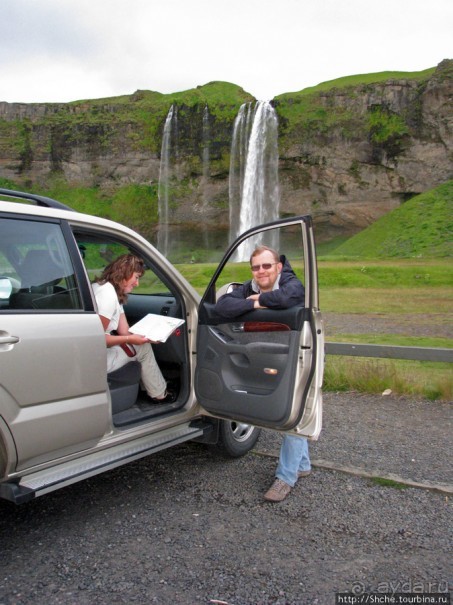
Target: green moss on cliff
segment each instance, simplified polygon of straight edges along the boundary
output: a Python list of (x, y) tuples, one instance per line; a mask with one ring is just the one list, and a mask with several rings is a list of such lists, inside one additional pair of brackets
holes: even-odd
[[(18, 133), (13, 123), (2, 120), (0, 126), (3, 141), (13, 140), (17, 155), (22, 154), (25, 146), (29, 152), (40, 154), (47, 152), (58, 156), (59, 151), (54, 149), (54, 141), (63, 142), (68, 149), (75, 146), (86, 148), (92, 156), (98, 153), (112, 153), (137, 149), (146, 150), (158, 154), (160, 150), (163, 129), (168, 112), (172, 104), (177, 106), (182, 131), (190, 129), (191, 124), (201, 124), (204, 108), (208, 105), (213, 125), (213, 136), (225, 143), (225, 136), (221, 134), (227, 130), (229, 134), (235, 117), (241, 104), (253, 100), (252, 96), (236, 85), (223, 82), (214, 82), (190, 90), (166, 95), (148, 91), (138, 91), (132, 95), (93, 100), (76, 101), (65, 104), (43, 104), (44, 111), (37, 112), (34, 117), (20, 120), (22, 132), (25, 121), (30, 123), (30, 136), (26, 142), (22, 133)], [(45, 129), (48, 138), (44, 141), (38, 136)], [(49, 138), (49, 133), (53, 133), (53, 142)]]
[(402, 117), (390, 112), (384, 108), (378, 106), (369, 112), (368, 121), (368, 125), (372, 141), (379, 144), (385, 144), (390, 140), (400, 139), (408, 134), (409, 130)]
[(361, 105), (360, 100), (372, 93), (379, 99), (387, 82), (390, 86), (396, 80), (414, 81), (424, 84), (436, 71), (436, 67), (419, 72), (387, 72), (350, 76), (322, 83), (298, 92), (284, 94), (275, 98), (275, 105), (279, 116), (281, 128), (281, 150), (287, 148), (294, 143), (328, 143), (331, 137), (338, 136), (345, 140), (368, 140), (379, 146), (388, 146), (394, 156), (400, 148), (402, 139), (409, 131), (409, 116), (391, 113), (386, 106), (386, 101), (382, 98), (382, 107), (377, 100), (377, 107), (368, 112)]

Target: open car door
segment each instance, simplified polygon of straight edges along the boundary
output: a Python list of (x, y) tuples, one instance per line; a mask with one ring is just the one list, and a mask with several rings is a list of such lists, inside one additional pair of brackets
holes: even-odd
[[(200, 405), (213, 416), (292, 433), (316, 439), (321, 431), (322, 409), (322, 381), (324, 362), (324, 338), (322, 318), (319, 310), (316, 256), (312, 220), (308, 215), (274, 222), (251, 229), (238, 238), (229, 248), (217, 269), (200, 303), (197, 342), (197, 361), (195, 375), (195, 392)], [(305, 304), (282, 310), (256, 309), (233, 319), (222, 318), (216, 311), (216, 301), (224, 291), (251, 278), (249, 257), (255, 246), (262, 244), (271, 246), (287, 257), (294, 271), (305, 287)]]

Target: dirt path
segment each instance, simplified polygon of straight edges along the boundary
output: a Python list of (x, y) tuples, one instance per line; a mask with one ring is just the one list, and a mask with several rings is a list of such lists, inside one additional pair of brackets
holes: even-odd
[(430, 337), (453, 338), (453, 325), (452, 316), (448, 314), (432, 314), (428, 315), (410, 314), (371, 314), (367, 315), (351, 314), (323, 313), (327, 339), (337, 334), (395, 334), (407, 336)]

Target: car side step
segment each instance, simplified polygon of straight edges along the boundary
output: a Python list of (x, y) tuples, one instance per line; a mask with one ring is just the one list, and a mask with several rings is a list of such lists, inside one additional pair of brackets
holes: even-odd
[(39, 496), (122, 465), (183, 442), (198, 438), (203, 435), (205, 429), (212, 430), (212, 425), (198, 423), (194, 425), (187, 424), (164, 430), (156, 434), (138, 438), (130, 442), (118, 445), (72, 460), (49, 469), (45, 469), (23, 477), (17, 483), (13, 480), (0, 484), (0, 498), (19, 504), (27, 502)]

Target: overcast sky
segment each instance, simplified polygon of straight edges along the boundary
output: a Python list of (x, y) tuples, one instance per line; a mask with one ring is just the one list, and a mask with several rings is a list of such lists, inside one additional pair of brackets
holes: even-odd
[(63, 102), (128, 94), (140, 89), (169, 93), (183, 91), (218, 79), (237, 84), (260, 100), (268, 100), (281, 93), (295, 91), (343, 76), (384, 71), (419, 71), (436, 65), (445, 58), (453, 58), (453, 0), (41, 0), (1, 0), (0, 71), (0, 101), (17, 102)]

